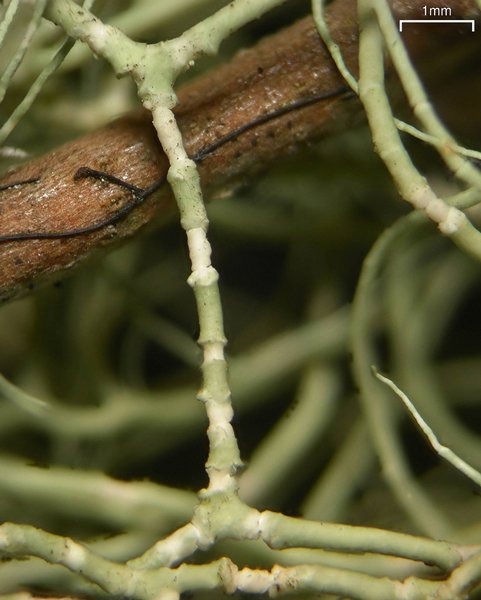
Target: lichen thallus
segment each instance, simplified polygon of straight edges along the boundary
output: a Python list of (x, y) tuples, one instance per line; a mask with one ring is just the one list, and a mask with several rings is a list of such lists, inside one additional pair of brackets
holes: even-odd
[[(74, 175), (72, 180), (77, 180), (89, 177), (101, 180), (122, 187), (132, 193), (132, 199), (117, 211), (104, 219), (82, 227), (64, 231), (22, 232), (0, 235), (0, 242), (8, 242), (39, 239), (50, 239), (65, 238), (92, 233), (118, 222), (124, 218), (135, 208), (141, 204), (164, 184), (166, 179), (165, 175), (145, 188), (140, 188), (114, 176), (114, 175), (86, 167), (80, 167)], [(201, 163), (207, 157), (226, 144), (235, 140), (244, 133), (256, 127), (280, 117), (290, 112), (307, 107), (321, 101), (351, 92), (345, 86), (332, 90), (301, 98), (264, 114), (252, 120), (240, 127), (221, 137), (213, 143), (203, 148), (190, 158), (197, 164)], [(16, 182), (0, 185), (0, 192), (23, 185), (40, 183), (42, 177), (38, 177)]]

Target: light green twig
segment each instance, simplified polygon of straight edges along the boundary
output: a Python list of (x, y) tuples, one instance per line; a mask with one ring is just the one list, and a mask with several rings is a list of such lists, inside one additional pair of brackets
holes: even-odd
[(415, 208), (423, 211), (439, 228), (441, 232), (448, 236), (460, 247), (481, 262), (481, 235), (472, 225), (463, 212), (447, 203), (436, 195), (426, 180), (416, 169), (402, 143), (398, 133), (384, 87), (384, 74), (382, 37), (375, 18), (372, 0), (359, 0), (361, 33), (360, 38), (360, 96), (366, 111), (374, 144), (381, 158), (385, 163), (402, 197)]
[(157, 531), (168, 530), (189, 519), (196, 502), (195, 493), (175, 489), (145, 481), (129, 482), (116, 480), (96, 471), (78, 470), (52, 466), (48, 469), (33, 466), (15, 458), (0, 457), (0, 492), (23, 506), (32, 498), (34, 504), (30, 509), (30, 519), (36, 514), (50, 514), (58, 517), (69, 515), (78, 522), (87, 521), (104, 523), (107, 528), (115, 530), (151, 530), (153, 522)]
[(386, 318), (389, 328), (392, 361), (390, 369), (410, 397), (414, 399), (418, 409), (450, 448), (462, 456), (476, 468), (481, 467), (481, 438), (462, 423), (449, 403), (438, 382), (434, 367), (434, 357), (439, 345), (445, 338), (459, 305), (466, 296), (467, 290), (479, 277), (479, 266), (449, 247), (433, 261), (426, 260), (434, 248), (439, 248), (441, 242), (430, 236), (414, 243), (412, 238), (406, 238), (398, 244), (386, 271)]
[(7, 380), (4, 376), (0, 374), (0, 394), (5, 399), (15, 405), (23, 411), (30, 413), (36, 416), (46, 416), (51, 408), (51, 405), (47, 402), (41, 399), (35, 397), (27, 393)]
[(31, 20), (27, 27), (20, 44), (17, 50), (6, 67), (0, 79), (0, 103), (3, 99), (6, 91), (10, 82), (27, 51), (31, 43), (31, 41), (37, 30), (43, 14), (45, 10), (48, 0), (36, 0)]
[(401, 400), (409, 411), (435, 451), (443, 458), (478, 485), (481, 486), (481, 473), (475, 469), (458, 456), (449, 448), (441, 444), (432, 430), (424, 420), (408, 397), (392, 380), (378, 372), (373, 365), (372, 370), (376, 378), (392, 389)]
[[(31, 107), (43, 88), (45, 83), (50, 76), (56, 71), (70, 51), (76, 41), (70, 40), (66, 40), (58, 50), (55, 55), (51, 60), (49, 64), (44, 67), (31, 86), (27, 93), (22, 100), (16, 107), (9, 117), (3, 124), (0, 129), (0, 146), (5, 141)], [(84, 8), (88, 8), (93, 4), (94, 0), (85, 0), (83, 4)]]
[(419, 529), (429, 535), (436, 537), (449, 537), (451, 529), (448, 519), (414, 479), (404, 454), (397, 429), (397, 417), (393, 407), (386, 402), (384, 390), (377, 385), (370, 371), (370, 365), (380, 362), (375, 349), (372, 307), (379, 304), (381, 291), (378, 287), (381, 267), (399, 237), (424, 220), (422, 215), (414, 213), (393, 226), (380, 236), (364, 261), (353, 302), (352, 339), (353, 363), (354, 375), (360, 390), (360, 396), (373, 443), (378, 454), (385, 478), (399, 503)]
[[(455, 155), (481, 160), (481, 152), (466, 148), (458, 144), (450, 136), (448, 144), (444, 129), (431, 133), (421, 130), (399, 119), (393, 118), (397, 128), (413, 137), (431, 145), (438, 149), (446, 160), (453, 164), (454, 172), (461, 176), (465, 173), (469, 182), (474, 182), (479, 186), (481, 177), (471, 165), (456, 160)], [(357, 94), (359, 93), (359, 84), (347, 67), (339, 47), (332, 38), (325, 16), (324, 4), (326, 0), (312, 0), (312, 11), (319, 34), (326, 45), (339, 71), (353, 91)], [(390, 47), (397, 58), (406, 52), (395, 27), (393, 32), (388, 15), (383, 14), (383, 22), (386, 32), (391, 40)], [(406, 66), (410, 64), (407, 54), (402, 60), (403, 65), (399, 66), (398, 72), (404, 79)], [(385, 2), (381, 2), (384, 11), (387, 7)], [(407, 78), (412, 80), (411, 73)]]
[[(354, 374), (361, 391), (361, 397), (366, 414), (373, 441), (379, 455), (387, 480), (401, 503), (414, 521), (424, 530), (428, 528), (433, 532), (448, 531), (449, 527), (445, 517), (426, 496), (423, 491), (413, 480), (397, 446), (397, 439), (385, 394), (372, 377), (370, 366), (380, 362), (374, 350), (374, 336), (372, 316), (372, 305), (379, 305), (381, 291), (378, 286), (383, 265), (402, 237), (427, 223), (426, 218), (422, 213), (412, 213), (387, 230), (377, 241), (365, 259), (354, 298), (352, 325), (352, 341)], [(447, 199), (450, 205), (466, 208), (479, 200), (479, 191), (469, 190)]]
[(338, 45), (332, 38), (325, 16), (324, 6), (325, 0), (312, 0), (312, 12), (319, 33), (330, 53), (339, 71), (353, 91), (358, 95), (358, 83), (347, 67), (344, 60), (340, 49)]
[(11, 0), (8, 5), (4, 10), (0, 24), (0, 47), (2, 46), (6, 35), (11, 24), (19, 7), (20, 0)]
[(408, 558), (439, 566), (444, 571), (450, 571), (455, 568), (464, 560), (477, 553), (477, 547), (462, 547), (446, 542), (442, 542), (420, 537), (374, 528), (349, 526), (332, 523), (302, 520), (265, 510), (261, 515), (261, 537), (271, 548), (321, 548), (339, 551), (360, 552), (371, 552)]
[[(411, 62), (389, 8), (385, 0), (370, 0), (370, 4), (376, 13), (387, 47), (414, 113), (420, 120), (427, 133), (437, 140), (436, 146), (442, 158), (453, 173), (471, 186), (481, 189), (481, 173), (468, 161), (460, 154), (458, 145), (436, 114), (429, 100), (421, 82)], [(479, 153), (469, 152), (463, 148), (463, 153), (479, 159)]]

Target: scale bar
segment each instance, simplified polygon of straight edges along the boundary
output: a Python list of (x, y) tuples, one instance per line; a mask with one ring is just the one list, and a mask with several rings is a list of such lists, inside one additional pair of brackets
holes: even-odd
[(399, 31), (402, 32), (403, 28), (403, 23), (470, 23), (471, 25), (472, 32), (476, 31), (475, 30), (475, 20), (469, 20), (439, 19), (439, 20), (433, 19), (419, 19), (415, 20), (399, 20)]

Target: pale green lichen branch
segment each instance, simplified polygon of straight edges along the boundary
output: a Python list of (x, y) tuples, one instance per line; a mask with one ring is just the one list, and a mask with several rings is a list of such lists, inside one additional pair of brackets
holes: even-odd
[(481, 237), (462, 211), (448, 204), (434, 193), (425, 178), (417, 171), (403, 145), (396, 128), (390, 105), (385, 92), (382, 35), (375, 19), (371, 0), (359, 0), (360, 42), (359, 58), (360, 68), (360, 97), (366, 111), (374, 144), (379, 155), (386, 165), (402, 197), (416, 209), (423, 211), (438, 227), (441, 232), (449, 237), (460, 247), (477, 259), (481, 261)]
[(174, 524), (186, 522), (191, 516), (197, 500), (195, 493), (180, 490), (146, 481), (126, 482), (113, 479), (102, 473), (90, 470), (71, 469), (51, 466), (48, 470), (27, 464), (19, 459), (0, 457), (0, 491), (2, 495), (7, 496), (22, 504), (34, 501), (34, 510), (52, 515), (75, 518), (78, 523), (87, 522), (93, 519), (112, 530), (149, 530), (153, 521), (160, 528), (170, 528)]
[(399, 221), (380, 236), (364, 261), (354, 297), (351, 329), (354, 377), (360, 390), (360, 398), (372, 440), (381, 464), (383, 475), (393, 494), (405, 512), (420, 531), (427, 535), (438, 538), (447, 538), (452, 533), (449, 521), (440, 509), (413, 477), (398, 435), (392, 403), (386, 402), (385, 390), (377, 384), (371, 373), (370, 366), (379, 362), (374, 339), (376, 330), (373, 312), (373, 307), (379, 305), (380, 292), (379, 279), (381, 268), (398, 239), (418, 224), (427, 222), (423, 213), (411, 213), (409, 216)]
[(365, 574), (328, 567), (322, 567), (307, 565), (300, 565), (291, 567), (274, 566), (271, 571), (257, 570), (246, 568), (236, 572), (232, 579), (232, 588), (226, 587), (227, 592), (233, 593), (235, 589), (248, 593), (264, 594), (268, 592), (271, 597), (291, 592), (333, 594), (361, 600), (382, 600), (389, 598), (396, 600), (406, 599), (408, 590), (411, 597), (427, 597), (438, 591), (440, 586), (437, 582), (423, 580), (416, 578), (410, 578), (408, 584), (387, 578), (378, 578)]
[(435, 451), (443, 458), (478, 485), (481, 486), (481, 473), (474, 468), (458, 456), (449, 448), (440, 443), (433, 431), (419, 413), (413, 403), (409, 398), (392, 380), (378, 372), (376, 368), (372, 367), (374, 376), (380, 381), (389, 387), (402, 401), (413, 417)]
[[(24, 57), (38, 28), (48, 0), (37, 0), (34, 5), (34, 8), (31, 19), (23, 36), (20, 45), (4, 69), (0, 79), (0, 102), (2, 101), (13, 76)], [(6, 14), (7, 20), (11, 16), (8, 10)]]
[(361, 27), (359, 60), (360, 64), (360, 94), (368, 119), (375, 148), (389, 170), (402, 196), (416, 208), (421, 209), (447, 233), (452, 229), (456, 229), (461, 225), (462, 214), (447, 205), (434, 194), (423, 176), (419, 174), (403, 146), (395, 126), (390, 105), (385, 93), (384, 84), (383, 51), (381, 34), (374, 19), (369, 0), (359, 0), (360, 22)]
[(149, 47), (127, 40), (118, 30), (104, 25), (87, 11), (73, 8), (72, 3), (52, 0), (49, 8), (51, 19), (62, 24), (70, 34), (83, 40), (97, 53), (109, 60), (118, 74), (133, 73), (143, 105), (152, 110), (154, 125), (170, 164), (168, 179), (178, 204), (182, 226), (186, 232), (191, 260), (191, 274), (188, 280), (196, 297), (200, 327), (199, 343), (203, 350), (203, 384), (198, 396), (205, 404), (209, 422), (208, 433), (210, 449), (206, 467), (209, 477), (209, 486), (199, 494), (202, 502), (196, 511), (192, 522), (197, 530), (197, 545), (206, 548), (216, 539), (228, 535), (247, 537), (256, 533), (257, 513), (240, 502), (236, 496), (238, 485), (236, 475), (241, 463), (237, 442), (231, 424), (233, 413), (227, 376), (227, 366), (224, 355), (225, 338), (217, 272), (211, 263), (211, 250), (207, 235), (208, 222), (195, 163), (188, 156), (183, 146), (181, 135), (171, 109), (175, 100), (172, 84), (178, 74), (192, 58), (202, 53), (215, 51), (221, 40), (236, 28), (279, 2), (252, 3), (245, 0), (236, 0), (179, 39)]
[(196, 297), (200, 326), (199, 342), (203, 349), (204, 357), (202, 368), (204, 381), (199, 396), (205, 403), (209, 421), (208, 433), (210, 444), (210, 452), (207, 466), (210, 482), (207, 493), (227, 492), (235, 494), (237, 487), (235, 476), (241, 462), (236, 440), (231, 424), (233, 414), (227, 377), (227, 367), (224, 356), (225, 339), (217, 273), (210, 261), (211, 248), (206, 235), (208, 222), (195, 163), (188, 157), (183, 147), (181, 135), (171, 109), (175, 102), (175, 94), (172, 86), (178, 74), (199, 54), (216, 52), (220, 42), (235, 29), (281, 2), (276, 0), (254, 3), (247, 0), (236, 0), (187, 32), (180, 38), (148, 47), (131, 41), (118, 30), (101, 22), (88, 11), (80, 8), (69, 0), (51, 0), (47, 14), (54, 22), (58, 23), (72, 36), (86, 42), (95, 53), (107, 59), (119, 75), (131, 73), (137, 83), (140, 97), (144, 105), (152, 111), (154, 125), (170, 163), (168, 178), (178, 203), (182, 226), (186, 232), (193, 271), (188, 279)]
[(68, 538), (51, 534), (27, 525), (19, 525), (11, 523), (4, 523), (0, 528), (0, 550), (4, 553), (41, 557), (49, 563), (62, 565), (74, 573), (81, 573), (86, 579), (99, 585), (103, 590), (113, 593), (124, 593), (128, 590), (133, 591), (132, 581), (135, 573), (126, 567), (107, 560), (89, 550), (83, 545)]
[[(163, 27), (168, 27), (192, 12), (215, 4), (215, 0), (182, 0), (182, 2), (160, 2), (149, 0), (140, 0), (130, 4), (124, 3), (123, 5), (117, 4), (116, 11), (109, 19), (109, 24), (114, 26), (134, 40), (137, 36), (144, 36), (146, 31), (156, 32)], [(47, 35), (44, 35), (34, 53), (29, 59), (28, 64), (24, 64), (24, 68), (20, 76), (20, 81), (28, 81), (39, 72), (43, 65), (49, 61), (52, 50), (47, 41)], [(82, 67), (91, 57), (90, 48), (79, 44), (72, 51), (60, 67), (60, 72), (65, 72)]]
[(428, 134), (439, 141), (436, 145), (441, 156), (454, 175), (462, 179), (471, 186), (481, 189), (481, 173), (473, 165), (457, 152), (458, 144), (438, 117), (429, 100), (417, 73), (410, 60), (393, 17), (390, 9), (385, 0), (370, 0), (368, 3), (375, 12), (389, 52), (408, 99), (413, 110)]
[[(135, 570), (102, 558), (81, 545), (67, 538), (46, 533), (29, 526), (8, 524), (0, 526), (0, 548), (6, 545), (21, 554), (27, 552), (51, 562), (63, 565), (73, 572), (80, 573), (108, 593), (146, 600), (152, 600), (176, 598), (179, 593), (187, 591), (205, 591), (222, 590), (231, 595), (237, 591), (261, 594), (285, 593), (291, 591), (332, 592), (366, 600), (405, 597), (404, 584), (386, 577), (382, 578), (335, 568), (302, 565), (290, 567), (275, 566), (270, 570), (244, 568), (240, 571), (233, 562), (226, 558), (202, 565), (182, 565), (175, 569)], [(417, 597), (425, 597), (442, 589), (444, 582), (430, 581), (410, 577), (409, 588), (417, 593)]]
[[(64, 59), (68, 54), (75, 43), (74, 40), (67, 39), (58, 50), (55, 55), (43, 69), (37, 77), (24, 97), (17, 105), (9, 117), (5, 121), (0, 129), (0, 144), (2, 144), (15, 128), (23, 117), (31, 107), (39, 94), (48, 78), (53, 74), (62, 63)], [(83, 7), (87, 9), (92, 5), (94, 0), (84, 0)]]
[(161, 568), (153, 570), (137, 569), (105, 559), (82, 545), (68, 538), (48, 533), (27, 525), (7, 524), (0, 525), (0, 551), (39, 557), (50, 563), (63, 565), (70, 571), (80, 574), (89, 581), (96, 584), (104, 591), (114, 596), (125, 596), (145, 600), (157, 600), (163, 593), (167, 597), (187, 591), (235, 590), (236, 583), (234, 577), (238, 569), (230, 560), (224, 558), (204, 565), (192, 565), (184, 564), (175, 569)]
[[(248, 22), (260, 16), (275, 6), (282, 4), (286, 0), (260, 0), (256, 3), (249, 0), (235, 0), (177, 38), (156, 44), (148, 45), (134, 42), (115, 27), (103, 23), (89, 11), (81, 8), (71, 0), (50, 0), (47, 7), (46, 16), (59, 25), (71, 36), (88, 44), (93, 52), (109, 61), (118, 75), (131, 74), (138, 85), (140, 97), (148, 109), (161, 105), (171, 108), (175, 105), (176, 99), (172, 86), (179, 74), (193, 65), (194, 59), (203, 54), (212, 54), (216, 52), (222, 40)], [(150, 71), (149, 81), (145, 80), (145, 71)]]
[(48, 402), (33, 396), (27, 393), (7, 380), (4, 376), (0, 374), (0, 396), (15, 405), (23, 411), (39, 416), (46, 416), (48, 413), (51, 407)]
[(325, 12), (324, 8), (325, 0), (312, 0), (312, 11), (316, 26), (321, 37), (332, 57), (339, 71), (345, 80), (354, 92), (358, 95), (358, 83), (355, 78), (349, 70), (344, 60), (339, 45), (333, 40), (325, 16)]
[(272, 549), (297, 548), (317, 548), (343, 552), (369, 552), (407, 558), (425, 563), (434, 564), (444, 571), (449, 572), (467, 559), (479, 552), (479, 546), (463, 546), (375, 528), (361, 527), (303, 520), (269, 511), (261, 512), (259, 523), (261, 537)]
[[(102, 23), (87, 11), (80, 9), (71, 3), (53, 0), (49, 6), (49, 16), (64, 27), (70, 34), (88, 43), (93, 51), (109, 60), (118, 74), (130, 72), (138, 85), (139, 94), (145, 106), (152, 110), (154, 125), (170, 164), (168, 179), (178, 203), (182, 227), (186, 232), (191, 260), (191, 274), (188, 280), (196, 297), (200, 328), (199, 343), (203, 350), (203, 384), (198, 396), (205, 404), (209, 421), (208, 432), (210, 451), (206, 467), (209, 477), (209, 487), (199, 495), (202, 501), (194, 515), (193, 523), (178, 534), (175, 539), (181, 546), (180, 554), (191, 553), (198, 547), (207, 547), (220, 536), (231, 535), (236, 528), (239, 535), (245, 536), (245, 522), (250, 520), (256, 522), (255, 512), (243, 505), (237, 498), (237, 472), (242, 463), (231, 422), (233, 414), (227, 377), (227, 366), (224, 355), (225, 338), (217, 272), (211, 263), (211, 250), (207, 235), (208, 222), (195, 163), (188, 156), (183, 146), (182, 138), (172, 111), (175, 95), (172, 85), (177, 75), (186, 65), (182, 64), (176, 51), (176, 41), (147, 49), (145, 45), (132, 42), (117, 30)], [(233, 22), (227, 27), (226, 14), (224, 9), (219, 12), (218, 40), (232, 30)], [(253, 3), (243, 1), (232, 2), (228, 7), (235, 16), (242, 5), (248, 8), (246, 15), (252, 15)], [(192, 56), (205, 50), (186, 43), (183, 57), (186, 61)], [(149, 561), (152, 553), (158, 559), (159, 545), (142, 559)], [(209, 37), (213, 36), (215, 19), (208, 20)], [(267, 2), (266, 9), (273, 3)], [(160, 53), (165, 60), (159, 60)]]
[[(468, 288), (479, 276), (479, 267), (462, 254), (447, 247), (433, 260), (428, 259), (428, 248), (440, 248), (446, 245), (437, 239), (428, 225), (417, 231), (413, 230), (396, 244), (389, 256), (379, 282), (382, 286), (381, 293), (384, 297), (383, 319), (390, 341), (390, 362), (383, 360), (384, 368), (390, 370), (414, 399), (418, 410), (444, 443), (473, 466), (481, 470), (481, 439), (457, 418), (449, 400), (446, 387), (440, 380), (435, 358), (456, 313)], [(398, 431), (402, 431), (404, 416), (399, 403), (393, 403), (389, 396), (385, 401), (392, 407), (398, 420)], [(461, 399), (461, 393), (456, 393), (457, 402)]]
[(12, 22), (19, 7), (20, 0), (11, 0), (8, 5), (4, 10), (1, 16), (0, 27), (0, 47), (2, 46), (6, 35)]
[[(367, 419), (371, 437), (379, 457), (387, 481), (402, 506), (422, 531), (439, 537), (446, 528), (445, 518), (415, 482), (398, 446), (397, 437), (385, 392), (376, 382), (371, 373), (371, 365), (377, 363), (379, 359), (375, 352), (375, 336), (376, 330), (372, 307), (379, 304), (379, 299), (382, 292), (380, 285), (383, 266), (402, 238), (413, 233), (428, 222), (424, 213), (415, 212), (400, 220), (383, 233), (376, 242), (364, 262), (354, 298), (351, 337), (354, 376), (360, 389), (360, 396)], [(475, 190), (467, 190), (447, 199), (449, 205), (466, 208), (479, 202), (479, 192)]]
[[(271, 571), (245, 568), (240, 571), (233, 562), (225, 558), (203, 565), (184, 564), (175, 569), (161, 568), (134, 568), (105, 559), (82, 545), (67, 538), (47, 533), (30, 526), (11, 524), (0, 525), (0, 547), (2, 551), (40, 557), (53, 564), (61, 564), (71, 571), (82, 575), (108, 593), (147, 600), (176, 597), (176, 594), (187, 591), (210, 591), (217, 589), (232, 593), (239, 590), (251, 593), (306, 591), (339, 593), (368, 600), (375, 598), (405, 598), (405, 584), (386, 577), (382, 578), (337, 568), (301, 565), (290, 567), (274, 566)], [(341, 539), (352, 550), (369, 551), (378, 541), (384, 553), (402, 555), (408, 551), (408, 557), (439, 565), (442, 568), (451, 570), (476, 555), (478, 549), (470, 547), (463, 548), (406, 535), (360, 528), (304, 522), (272, 513), (264, 513), (264, 536), (273, 546), (282, 547), (300, 545), (312, 547), (323, 546), (339, 548)], [(412, 577), (409, 581), (409, 589), (416, 591), (417, 597), (424, 597), (435, 592), (441, 593), (445, 585), (444, 581), (430, 581)], [(285, 543), (286, 537), (291, 538), (290, 544)]]
[(189, 63), (202, 54), (210, 55), (216, 54), (222, 41), (244, 25), (260, 17), (266, 12), (286, 1), (284, 0), (234, 0), (226, 6), (220, 9), (216, 13), (190, 28), (177, 38), (168, 42), (169, 52), (174, 59), (176, 65), (179, 70), (184, 70)]
[(191, 556), (199, 549), (199, 530), (189, 522), (188, 524), (178, 529), (173, 533), (165, 538), (157, 542), (152, 546), (143, 554), (131, 560), (127, 563), (130, 567), (138, 569), (150, 569), (162, 567), (166, 567), (178, 564), (187, 557)]
[[(411, 136), (440, 150), (447, 151), (466, 158), (481, 161), (481, 151), (479, 151), (464, 147), (460, 145), (452, 138), (447, 149), (445, 140), (420, 130), (412, 125), (395, 118), (394, 120), (398, 130), (408, 134)], [(461, 178), (460, 172), (458, 173)]]
[(206, 235), (208, 222), (195, 163), (187, 155), (173, 114), (168, 108), (160, 106), (153, 109), (153, 122), (170, 163), (168, 178), (178, 203), (182, 226), (186, 232), (192, 269), (188, 282), (193, 289), (196, 298), (200, 328), (199, 343), (203, 350), (203, 386), (197, 397), (205, 403), (209, 421), (208, 434), (210, 445), (210, 452), (206, 467), (209, 477), (209, 493), (224, 492), (234, 492), (238, 489), (235, 476), (241, 462), (236, 440), (231, 424), (233, 413), (227, 376), (227, 366), (224, 355), (226, 340), (224, 333), (222, 309), (218, 285), (218, 274), (211, 262), (211, 247)]
[(17, 105), (8, 118), (2, 125), (0, 129), (0, 144), (4, 143), (23, 117), (33, 104), (38, 95), (43, 88), (45, 82), (56, 69), (74, 44), (70, 40), (65, 43), (52, 60), (43, 70), (38, 76), (21, 102)]
[(45, 16), (58, 25), (72, 38), (86, 43), (94, 54), (102, 57), (109, 61), (118, 75), (124, 75), (133, 71), (137, 62), (142, 60), (145, 49), (145, 44), (136, 43), (126, 36), (118, 29), (105, 24), (92, 14), (87, 8), (81, 7), (72, 0), (49, 0), (45, 13)]
[[(347, 83), (356, 94), (359, 94), (359, 87), (358, 82), (347, 67), (338, 44), (333, 39), (330, 32), (325, 15), (324, 5), (327, 0), (312, 0), (312, 11), (318, 32), (330, 53), (339, 71)], [(437, 148), (442, 149), (447, 153), (451, 152), (467, 158), (473, 158), (481, 161), (481, 152), (466, 148), (458, 144), (452, 137), (447, 148), (445, 137), (439, 137), (421, 130), (397, 118), (393, 118), (397, 128), (413, 137), (431, 145)], [(462, 165), (459, 163), (455, 170), (460, 169)], [(470, 175), (473, 176), (473, 169), (471, 166)], [(476, 179), (479, 183), (479, 174)]]

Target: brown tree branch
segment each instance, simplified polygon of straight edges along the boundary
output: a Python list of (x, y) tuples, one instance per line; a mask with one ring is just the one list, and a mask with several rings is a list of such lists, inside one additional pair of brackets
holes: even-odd
[[(236, 180), (257, 172), (281, 156), (294, 151), (301, 144), (331, 134), (360, 120), (361, 112), (357, 99), (350, 94), (339, 94), (304, 107), (291, 110), (250, 128), (248, 124), (298, 100), (339, 90), (343, 85), (343, 81), (318, 35), (312, 19), (308, 17), (236, 56), (230, 63), (179, 90), (179, 104), (176, 111), (188, 153), (193, 156), (235, 131), (246, 130), (204, 158), (199, 166), (203, 186), (208, 197), (232, 186)], [(132, 193), (118, 186), (89, 178), (73, 179), (78, 169), (85, 166), (109, 173), (143, 189), (165, 174), (168, 166), (147, 113), (139, 111), (116, 121), (104, 128), (65, 145), (19, 168), (2, 179), (0, 186), (36, 178), (38, 182), (0, 191), (0, 237), (21, 233), (66, 232), (104, 221), (132, 200)], [(172, 214), (174, 206), (168, 188), (164, 185), (121, 220), (90, 233), (55, 239), (32, 239), (0, 242), (0, 301), (20, 296), (42, 283), (55, 279), (102, 249), (109, 248), (131, 237), (146, 226), (157, 226)], [(357, 71), (357, 26), (354, 0), (336, 0), (327, 11), (332, 33), (351, 69)], [(447, 41), (454, 32), (431, 25), (420, 32), (419, 27), (411, 26), (406, 36), (414, 56), (423, 56)], [(392, 0), (399, 18), (419, 18), (419, 3), (414, 0)], [(453, 0), (450, 4), (454, 15), (464, 16), (477, 14), (470, 0)]]

